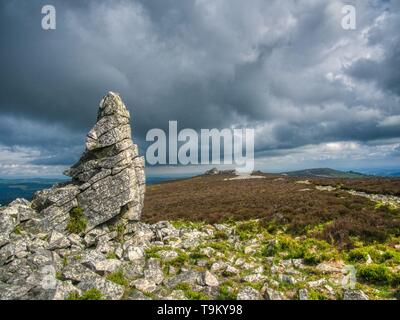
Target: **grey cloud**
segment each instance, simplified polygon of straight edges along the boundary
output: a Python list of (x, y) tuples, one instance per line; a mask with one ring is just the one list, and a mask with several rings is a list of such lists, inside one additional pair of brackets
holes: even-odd
[[(356, 31), (344, 31), (340, 25), (342, 1), (321, 1), (212, 1), (145, 0), (137, 1), (54, 1), (57, 11), (57, 30), (46, 32), (40, 29), (40, 8), (49, 1), (3, 1), (0, 6), (0, 35), (2, 42), (7, 44), (0, 54), (1, 79), (0, 106), (0, 144), (32, 146), (41, 150), (41, 157), (31, 160), (35, 165), (67, 164), (79, 154), (85, 134), (93, 124), (101, 96), (110, 89), (120, 92), (132, 114), (133, 132), (143, 151), (146, 146), (144, 139), (147, 130), (156, 127), (167, 129), (169, 120), (177, 120), (180, 128), (220, 128), (234, 126), (261, 127), (265, 125), (271, 129), (255, 137), (258, 154), (324, 142), (353, 140), (362, 141), (400, 137), (397, 127), (379, 126), (383, 119), (399, 114), (399, 68), (399, 38), (400, 16), (398, 3), (382, 1), (352, 1), (357, 7), (358, 27)], [(373, 54), (378, 46), (384, 54), (380, 60)], [(363, 54), (370, 51), (371, 58), (366, 59)]]

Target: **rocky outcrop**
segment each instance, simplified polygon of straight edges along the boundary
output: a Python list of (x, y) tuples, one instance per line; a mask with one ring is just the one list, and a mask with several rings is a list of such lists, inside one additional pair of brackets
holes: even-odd
[(34, 224), (36, 228), (45, 231), (56, 230), (62, 232), (66, 229), (69, 219), (69, 213), (72, 208), (81, 207), (87, 221), (87, 231), (117, 216), (127, 220), (139, 220), (144, 198), (145, 187), (144, 158), (139, 156), (138, 147), (131, 140), (130, 115), (119, 95), (110, 91), (101, 101), (96, 124), (89, 132), (86, 139), (86, 149), (78, 162), (64, 173), (72, 178), (72, 182), (62, 185), (57, 185), (49, 189), (36, 192), (32, 202), (33, 208), (40, 212), (41, 219)]
[[(41, 190), (34, 195), (32, 202), (22, 199), (17, 199), (7, 206), (0, 208), (0, 299), (57, 299), (78, 298), (84, 293), (89, 298), (121, 299), (124, 293), (125, 287), (104, 277), (123, 266), (124, 256), (129, 261), (131, 247), (121, 247), (120, 242), (125, 232), (132, 232), (139, 219), (144, 199), (145, 185), (144, 158), (139, 156), (138, 149), (131, 139), (130, 116), (118, 93), (109, 92), (101, 101), (96, 124), (89, 132), (86, 139), (86, 149), (77, 163), (65, 172), (72, 178), (70, 182), (55, 185), (49, 189)], [(112, 254), (115, 259), (107, 259), (106, 253)]]
[(219, 170), (215, 167), (211, 169), (204, 172), (204, 175), (236, 175), (236, 170)]
[(367, 293), (342, 286), (346, 275), (340, 269), (341, 264), (326, 261), (314, 266), (302, 258), (295, 259), (287, 257), (286, 250), (292, 250), (279, 244), (288, 236), (271, 235), (265, 232), (250, 231), (248, 222), (240, 222), (214, 225), (179, 221), (173, 224), (164, 220), (152, 225), (139, 222), (123, 224), (119, 220), (116, 225), (110, 223), (99, 225), (85, 234), (73, 234), (67, 235), (57, 231), (33, 234), (26, 230), (26, 224), (18, 216), (26, 218), (36, 214), (29, 209), (29, 202), (19, 200), (0, 210), (0, 218), (4, 215), (17, 219), (16, 228), (8, 237), (8, 243), (0, 247), (0, 299), (123, 299), (134, 300), (161, 299), (210, 299), (275, 300), (298, 299), (302, 300), (343, 298), (349, 300), (368, 299)]

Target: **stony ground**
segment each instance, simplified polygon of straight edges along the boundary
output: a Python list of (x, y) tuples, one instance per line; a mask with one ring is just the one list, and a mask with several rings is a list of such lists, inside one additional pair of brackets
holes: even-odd
[[(387, 244), (366, 245), (360, 242), (351, 250), (341, 251), (324, 241), (312, 238), (313, 230), (309, 230), (309, 236), (295, 237), (285, 234), (284, 230), (270, 230), (270, 226), (259, 220), (212, 224), (177, 221), (173, 222), (113, 224), (96, 228), (83, 236), (73, 234), (66, 236), (55, 231), (48, 234), (33, 235), (24, 231), (23, 223), (11, 234), (12, 241), (0, 248), (0, 299), (165, 299), (312, 299), (399, 299), (400, 269), (400, 238), (392, 237)], [(25, 202), (18, 202), (11, 207), (20, 211), (27, 208)]]
[[(347, 188), (335, 183), (328, 185), (312, 180), (296, 180), (269, 175), (264, 178), (233, 181), (219, 177), (199, 177), (183, 181), (150, 186), (146, 201), (152, 203), (144, 211), (145, 222), (131, 222), (118, 216), (87, 232), (81, 208), (77, 207), (70, 210), (67, 228), (62, 231), (53, 230), (49, 232), (34, 228), (39, 214), (28, 200), (17, 199), (8, 206), (0, 208), (0, 299), (252, 299), (300, 299), (304, 300), (337, 299), (400, 299), (400, 251), (399, 196), (391, 194), (376, 194)], [(368, 181), (368, 187), (380, 191), (377, 185)]]

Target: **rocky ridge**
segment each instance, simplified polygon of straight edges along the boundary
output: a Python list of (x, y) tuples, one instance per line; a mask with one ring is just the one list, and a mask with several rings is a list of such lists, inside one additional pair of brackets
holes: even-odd
[[(291, 258), (288, 243), (305, 243), (301, 239), (289, 239), (284, 236), (273, 236), (265, 232), (254, 232), (260, 222), (252, 221), (221, 224), (213, 224), (163, 221), (152, 225), (140, 222), (123, 224), (119, 223), (98, 226), (85, 234), (63, 234), (55, 230), (49, 233), (31, 234), (21, 228), (10, 235), (11, 241), (0, 249), (0, 299), (126, 299), (130, 300), (163, 299), (185, 300), (190, 299), (218, 299), (269, 300), (298, 299), (304, 300), (323, 299), (369, 299), (368, 295), (359, 289), (359, 283), (353, 283), (356, 287), (347, 287), (351, 282), (344, 261), (332, 261), (332, 248), (316, 252), (314, 248), (322, 244), (315, 242), (305, 244), (309, 253), (303, 258)], [(16, 200), (6, 208), (7, 214), (17, 211), (25, 216), (31, 214), (30, 204), (23, 200)]]
[[(80, 248), (81, 239), (88, 239), (90, 234), (98, 234), (102, 228), (117, 225), (125, 225), (139, 220), (143, 205), (145, 189), (144, 158), (139, 155), (138, 148), (132, 141), (129, 112), (118, 94), (110, 91), (101, 101), (95, 126), (90, 130), (86, 138), (86, 149), (78, 162), (64, 173), (71, 177), (71, 181), (55, 185), (49, 189), (41, 190), (34, 195), (32, 202), (22, 199), (17, 199), (8, 206), (0, 208), (0, 270), (2, 274), (0, 285), (0, 296), (7, 298), (10, 289), (9, 284), (19, 286), (17, 297), (39, 299), (52, 298), (51, 294), (45, 288), (51, 286), (40, 281), (42, 289), (38, 289), (37, 278), (43, 280), (39, 274), (58, 269), (57, 262), (60, 257), (65, 257), (66, 253), (60, 254), (57, 250), (72, 252)], [(100, 280), (90, 278), (89, 282)], [(69, 282), (62, 285), (68, 286)]]

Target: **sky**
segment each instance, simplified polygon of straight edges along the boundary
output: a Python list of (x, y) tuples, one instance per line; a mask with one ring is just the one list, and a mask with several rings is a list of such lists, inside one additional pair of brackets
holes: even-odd
[[(144, 155), (149, 143), (145, 141), (146, 133), (153, 128), (167, 129), (169, 120), (177, 120), (179, 129), (188, 128), (253, 128), (255, 132), (256, 169), (275, 172), (314, 167), (330, 167), (341, 169), (396, 168), (400, 165), (400, 1), (366, 0), (353, 1), (325, 0), (162, 0), (115, 0), (79, 1), (2, 0), (0, 4), (0, 38), (2, 45), (0, 53), (0, 176), (59, 176), (64, 169), (77, 161), (84, 148), (85, 136), (95, 122), (99, 100), (110, 90), (119, 92), (130, 111), (134, 140)], [(48, 3), (56, 8), (56, 29), (44, 31), (41, 26), (42, 7)], [(342, 26), (342, 7), (351, 3), (356, 9), (356, 30), (345, 30)], [(147, 167), (147, 173), (186, 172), (203, 169), (198, 167)]]

